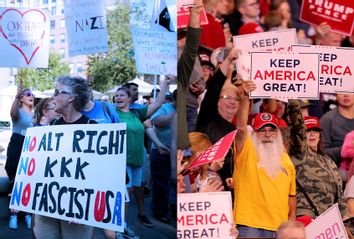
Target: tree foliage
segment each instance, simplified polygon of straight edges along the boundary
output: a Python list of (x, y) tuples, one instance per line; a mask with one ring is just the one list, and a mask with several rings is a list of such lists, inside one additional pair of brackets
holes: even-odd
[(129, 6), (118, 1), (117, 2), (116, 8), (107, 14), (107, 26), (109, 37), (109, 52), (106, 54), (98, 54), (93, 56), (89, 56), (88, 69), (88, 74), (94, 76), (93, 89), (101, 91), (105, 91), (113, 87), (113, 86), (122, 84), (131, 80), (136, 76), (135, 62), (134, 58), (131, 33), (130, 34), (129, 13)]
[(70, 69), (67, 63), (63, 62), (60, 55), (50, 51), (49, 58), (48, 68), (36, 68), (38, 69), (30, 68), (23, 68), (19, 69), (16, 78), (17, 85), (21, 85), (27, 88), (33, 88), (41, 91), (50, 89), (54, 88), (54, 79), (61, 75), (69, 74)]

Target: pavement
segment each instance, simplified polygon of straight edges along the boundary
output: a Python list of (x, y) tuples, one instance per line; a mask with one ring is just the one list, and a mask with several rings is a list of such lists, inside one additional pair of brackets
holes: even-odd
[[(169, 238), (174, 239), (176, 238), (176, 219), (170, 217), (171, 220), (169, 224), (162, 223), (156, 220), (152, 217), (152, 213), (150, 208), (151, 200), (151, 196), (145, 199), (145, 212), (154, 225), (152, 228), (147, 228), (137, 220), (137, 210), (135, 200), (132, 200), (130, 205), (128, 219), (128, 224), (130, 228), (132, 228), (136, 235), (140, 236), (144, 239), (165, 239)], [(0, 239), (32, 239), (31, 231), (27, 229), (24, 222), (24, 218), (19, 218), (19, 230), (12, 230), (8, 228), (8, 220), (0, 220)], [(102, 229), (95, 228), (94, 233), (93, 239), (105, 239)]]

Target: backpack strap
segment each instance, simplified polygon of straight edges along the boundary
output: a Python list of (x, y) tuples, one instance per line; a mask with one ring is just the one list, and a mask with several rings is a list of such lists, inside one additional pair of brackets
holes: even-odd
[(103, 110), (107, 113), (110, 118), (112, 118), (111, 115), (111, 114), (108, 107), (106, 102), (105, 101), (101, 101), (102, 106)]

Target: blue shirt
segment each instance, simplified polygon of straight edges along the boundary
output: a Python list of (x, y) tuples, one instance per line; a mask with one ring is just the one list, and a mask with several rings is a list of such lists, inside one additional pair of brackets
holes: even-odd
[[(108, 102), (94, 101), (94, 106), (91, 110), (87, 111), (80, 111), (82, 114), (91, 119), (95, 120), (98, 124), (107, 123), (118, 123), (120, 122), (119, 117), (117, 113), (112, 104)], [(106, 104), (108, 112), (107, 112), (102, 104)]]
[[(163, 144), (167, 147), (170, 147), (171, 141), (171, 129), (170, 125), (168, 125), (164, 127), (158, 127), (154, 126), (155, 131), (157, 136), (162, 144)], [(165, 115), (176, 112), (176, 110), (172, 103), (165, 103), (159, 108), (157, 112), (156, 112), (152, 115), (151, 120), (153, 120), (162, 115)], [(156, 149), (157, 148), (155, 144), (152, 144), (152, 148)]]
[(24, 110), (21, 108), (19, 108), (19, 118), (17, 121), (13, 122), (13, 127), (12, 129), (13, 133), (21, 134), (21, 135), (25, 136), (27, 128), (32, 127), (33, 125), (33, 113), (28, 113)]

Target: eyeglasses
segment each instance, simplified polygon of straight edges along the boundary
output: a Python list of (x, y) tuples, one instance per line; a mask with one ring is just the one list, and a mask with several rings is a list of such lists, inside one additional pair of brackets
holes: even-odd
[(218, 98), (220, 99), (224, 99), (230, 101), (232, 100), (238, 102), (240, 101), (238, 97), (234, 97), (227, 95), (223, 95)]
[(276, 135), (278, 131), (276, 130), (278, 129), (260, 129), (256, 131), (259, 135), (263, 136), (267, 134), (265, 133), (267, 133), (272, 136)]
[(27, 93), (23, 93), (22, 96), (23, 96), (32, 97), (30, 96), (34, 97), (34, 94), (30, 92), (25, 92)]
[(55, 89), (54, 94), (54, 96), (57, 96), (59, 94), (64, 94), (71, 95), (71, 93), (66, 91)]

